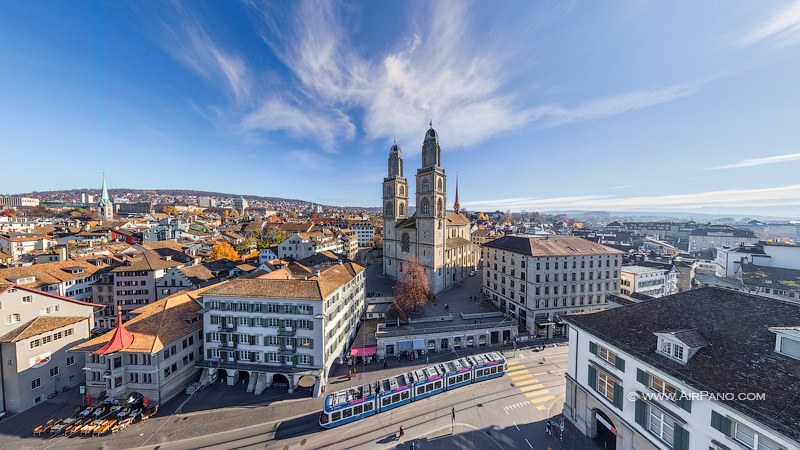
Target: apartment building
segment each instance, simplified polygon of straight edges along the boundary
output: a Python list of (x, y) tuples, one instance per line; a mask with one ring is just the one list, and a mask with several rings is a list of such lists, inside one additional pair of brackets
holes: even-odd
[(67, 354), (67, 348), (89, 337), (95, 305), (12, 284), (0, 285), (0, 371), (0, 404), (5, 413), (18, 413), (45, 401), (55, 393), (80, 385), (84, 380), (82, 356)]
[(648, 450), (727, 450), (738, 449), (787, 450), (800, 448), (800, 404), (796, 400), (796, 386), (800, 386), (800, 308), (791, 303), (717, 288), (702, 288), (658, 299), (653, 299), (592, 314), (575, 315), (564, 318), (570, 324), (566, 396), (563, 413), (581, 432), (602, 442), (606, 448)]
[(50, 236), (34, 233), (26, 233), (10, 232), (8, 233), (0, 234), (0, 251), (11, 255), (13, 260), (17, 260), (26, 254), (46, 250), (57, 244)]
[(635, 265), (621, 267), (621, 293), (627, 295), (635, 293), (643, 294), (652, 297), (661, 297), (665, 295), (669, 295), (677, 292), (677, 271), (656, 267), (651, 267)]
[(147, 396), (151, 401), (163, 403), (180, 393), (190, 383), (197, 380), (199, 370), (194, 363), (202, 357), (203, 347), (202, 322), (200, 297), (205, 289), (181, 292), (131, 311), (132, 319), (124, 322), (118, 317), (115, 329), (105, 334), (70, 348), (69, 352), (85, 359), (85, 366), (87, 394), (95, 398), (106, 396), (125, 398), (134, 391)]
[(164, 276), (167, 270), (172, 267), (182, 267), (183, 263), (174, 261), (170, 258), (164, 259), (154, 251), (146, 251), (128, 258), (120, 265), (112, 270), (114, 286), (114, 304), (118, 312), (122, 312), (125, 319), (131, 318), (130, 311), (153, 302), (157, 299), (157, 290), (156, 281)]
[(348, 228), (357, 234), (358, 243), (360, 247), (372, 247), (374, 244), (375, 226), (369, 221), (361, 221), (350, 223), (348, 220)]
[(205, 369), (203, 378), (216, 373), (227, 379), (228, 385), (244, 380), (247, 384), (247, 391), (258, 394), (271, 385), (286, 385), (291, 393), (301, 381), (314, 385), (314, 396), (318, 395), (327, 383), (328, 373), (333, 363), (349, 355), (350, 344), (356, 332), (359, 320), (365, 310), (365, 269), (356, 264), (348, 262), (324, 268), (306, 275), (304, 270), (298, 270), (296, 275), (290, 268), (283, 268), (267, 274), (234, 279), (210, 289), (203, 294), (203, 318), (205, 337), (205, 356), (197, 365)]
[(50, 262), (25, 266), (0, 269), (0, 282), (5, 281), (61, 296), (83, 301), (92, 302), (92, 285), (105, 273), (110, 270), (110, 266), (101, 258), (80, 258), (76, 259)]
[(692, 253), (718, 247), (724, 247), (737, 246), (743, 244), (756, 244), (759, 240), (751, 230), (735, 228), (730, 226), (710, 226), (693, 230), (689, 235), (689, 242), (688, 251)]
[(293, 233), (286, 239), (277, 245), (278, 251), (278, 256), (280, 259), (287, 258), (292, 258), (296, 260), (304, 259), (316, 253), (323, 251), (331, 251), (335, 253), (343, 253), (342, 241), (338, 240), (331, 232), (313, 231), (315, 232)]
[(573, 237), (553, 237), (505, 236), (484, 244), (481, 248), (483, 263), (483, 293), (493, 301), (500, 309), (516, 318), (520, 326), (528, 330), (532, 336), (549, 338), (564, 335), (566, 328), (561, 319), (563, 314), (603, 309), (607, 307), (606, 295), (620, 293), (620, 271), (623, 252), (581, 238)]

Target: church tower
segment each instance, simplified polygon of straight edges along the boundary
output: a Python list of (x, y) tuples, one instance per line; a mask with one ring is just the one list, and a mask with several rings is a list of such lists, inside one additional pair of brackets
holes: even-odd
[(383, 204), (384, 226), (384, 238), (394, 239), (393, 235), (395, 226), (398, 221), (408, 218), (408, 182), (403, 173), (403, 162), (401, 149), (396, 143), (391, 147), (388, 162), (388, 175), (383, 182)]
[(99, 220), (100, 222), (113, 220), (113, 205), (111, 201), (107, 190), (106, 185), (105, 175), (103, 175), (103, 179), (101, 193), (101, 197), (98, 203), (99, 215)]
[(441, 269), (445, 260), (446, 214), (446, 179), (445, 172), (441, 165), (441, 149), (439, 143), (438, 133), (433, 129), (431, 123), (423, 142), (422, 149), (422, 167), (417, 171), (416, 182), (416, 211), (418, 236), (420, 250), (417, 255), (423, 262), (428, 272), (431, 289), (435, 292), (439, 292), (442, 288), (444, 279)]

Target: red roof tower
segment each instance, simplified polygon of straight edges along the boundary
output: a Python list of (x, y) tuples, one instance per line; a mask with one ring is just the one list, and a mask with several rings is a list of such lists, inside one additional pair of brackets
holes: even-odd
[(121, 312), (119, 312), (117, 319), (117, 327), (110, 341), (100, 348), (92, 353), (95, 355), (106, 355), (120, 351), (126, 348), (132, 344), (134, 337), (123, 325)]

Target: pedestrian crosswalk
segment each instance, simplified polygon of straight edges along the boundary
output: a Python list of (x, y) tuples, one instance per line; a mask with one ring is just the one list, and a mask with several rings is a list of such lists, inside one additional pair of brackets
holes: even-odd
[(543, 384), (524, 366), (520, 362), (512, 361), (508, 363), (507, 375), (512, 379), (514, 386), (520, 390), (529, 400), (506, 407), (506, 414), (511, 409), (517, 408), (521, 406), (531, 405), (536, 407), (540, 411), (545, 409), (544, 404), (556, 398), (548, 389), (545, 389)]

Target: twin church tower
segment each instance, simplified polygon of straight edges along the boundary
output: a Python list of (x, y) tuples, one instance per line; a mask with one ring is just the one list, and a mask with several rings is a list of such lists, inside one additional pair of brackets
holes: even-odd
[(446, 174), (441, 165), (441, 151), (438, 134), (431, 125), (425, 136), (422, 147), (422, 167), (417, 170), (416, 181), (415, 212), (412, 216), (409, 212), (409, 192), (407, 179), (404, 175), (402, 152), (396, 143), (391, 147), (388, 162), (388, 175), (383, 182), (383, 206), (384, 226), (383, 247), (384, 273), (398, 280), (404, 265), (413, 258), (418, 258), (424, 267), (429, 280), (431, 290), (435, 293), (441, 292), (464, 278), (477, 264), (477, 251), (471, 242), (470, 220), (460, 212), (457, 184), (454, 211), (449, 213), (446, 208)]

